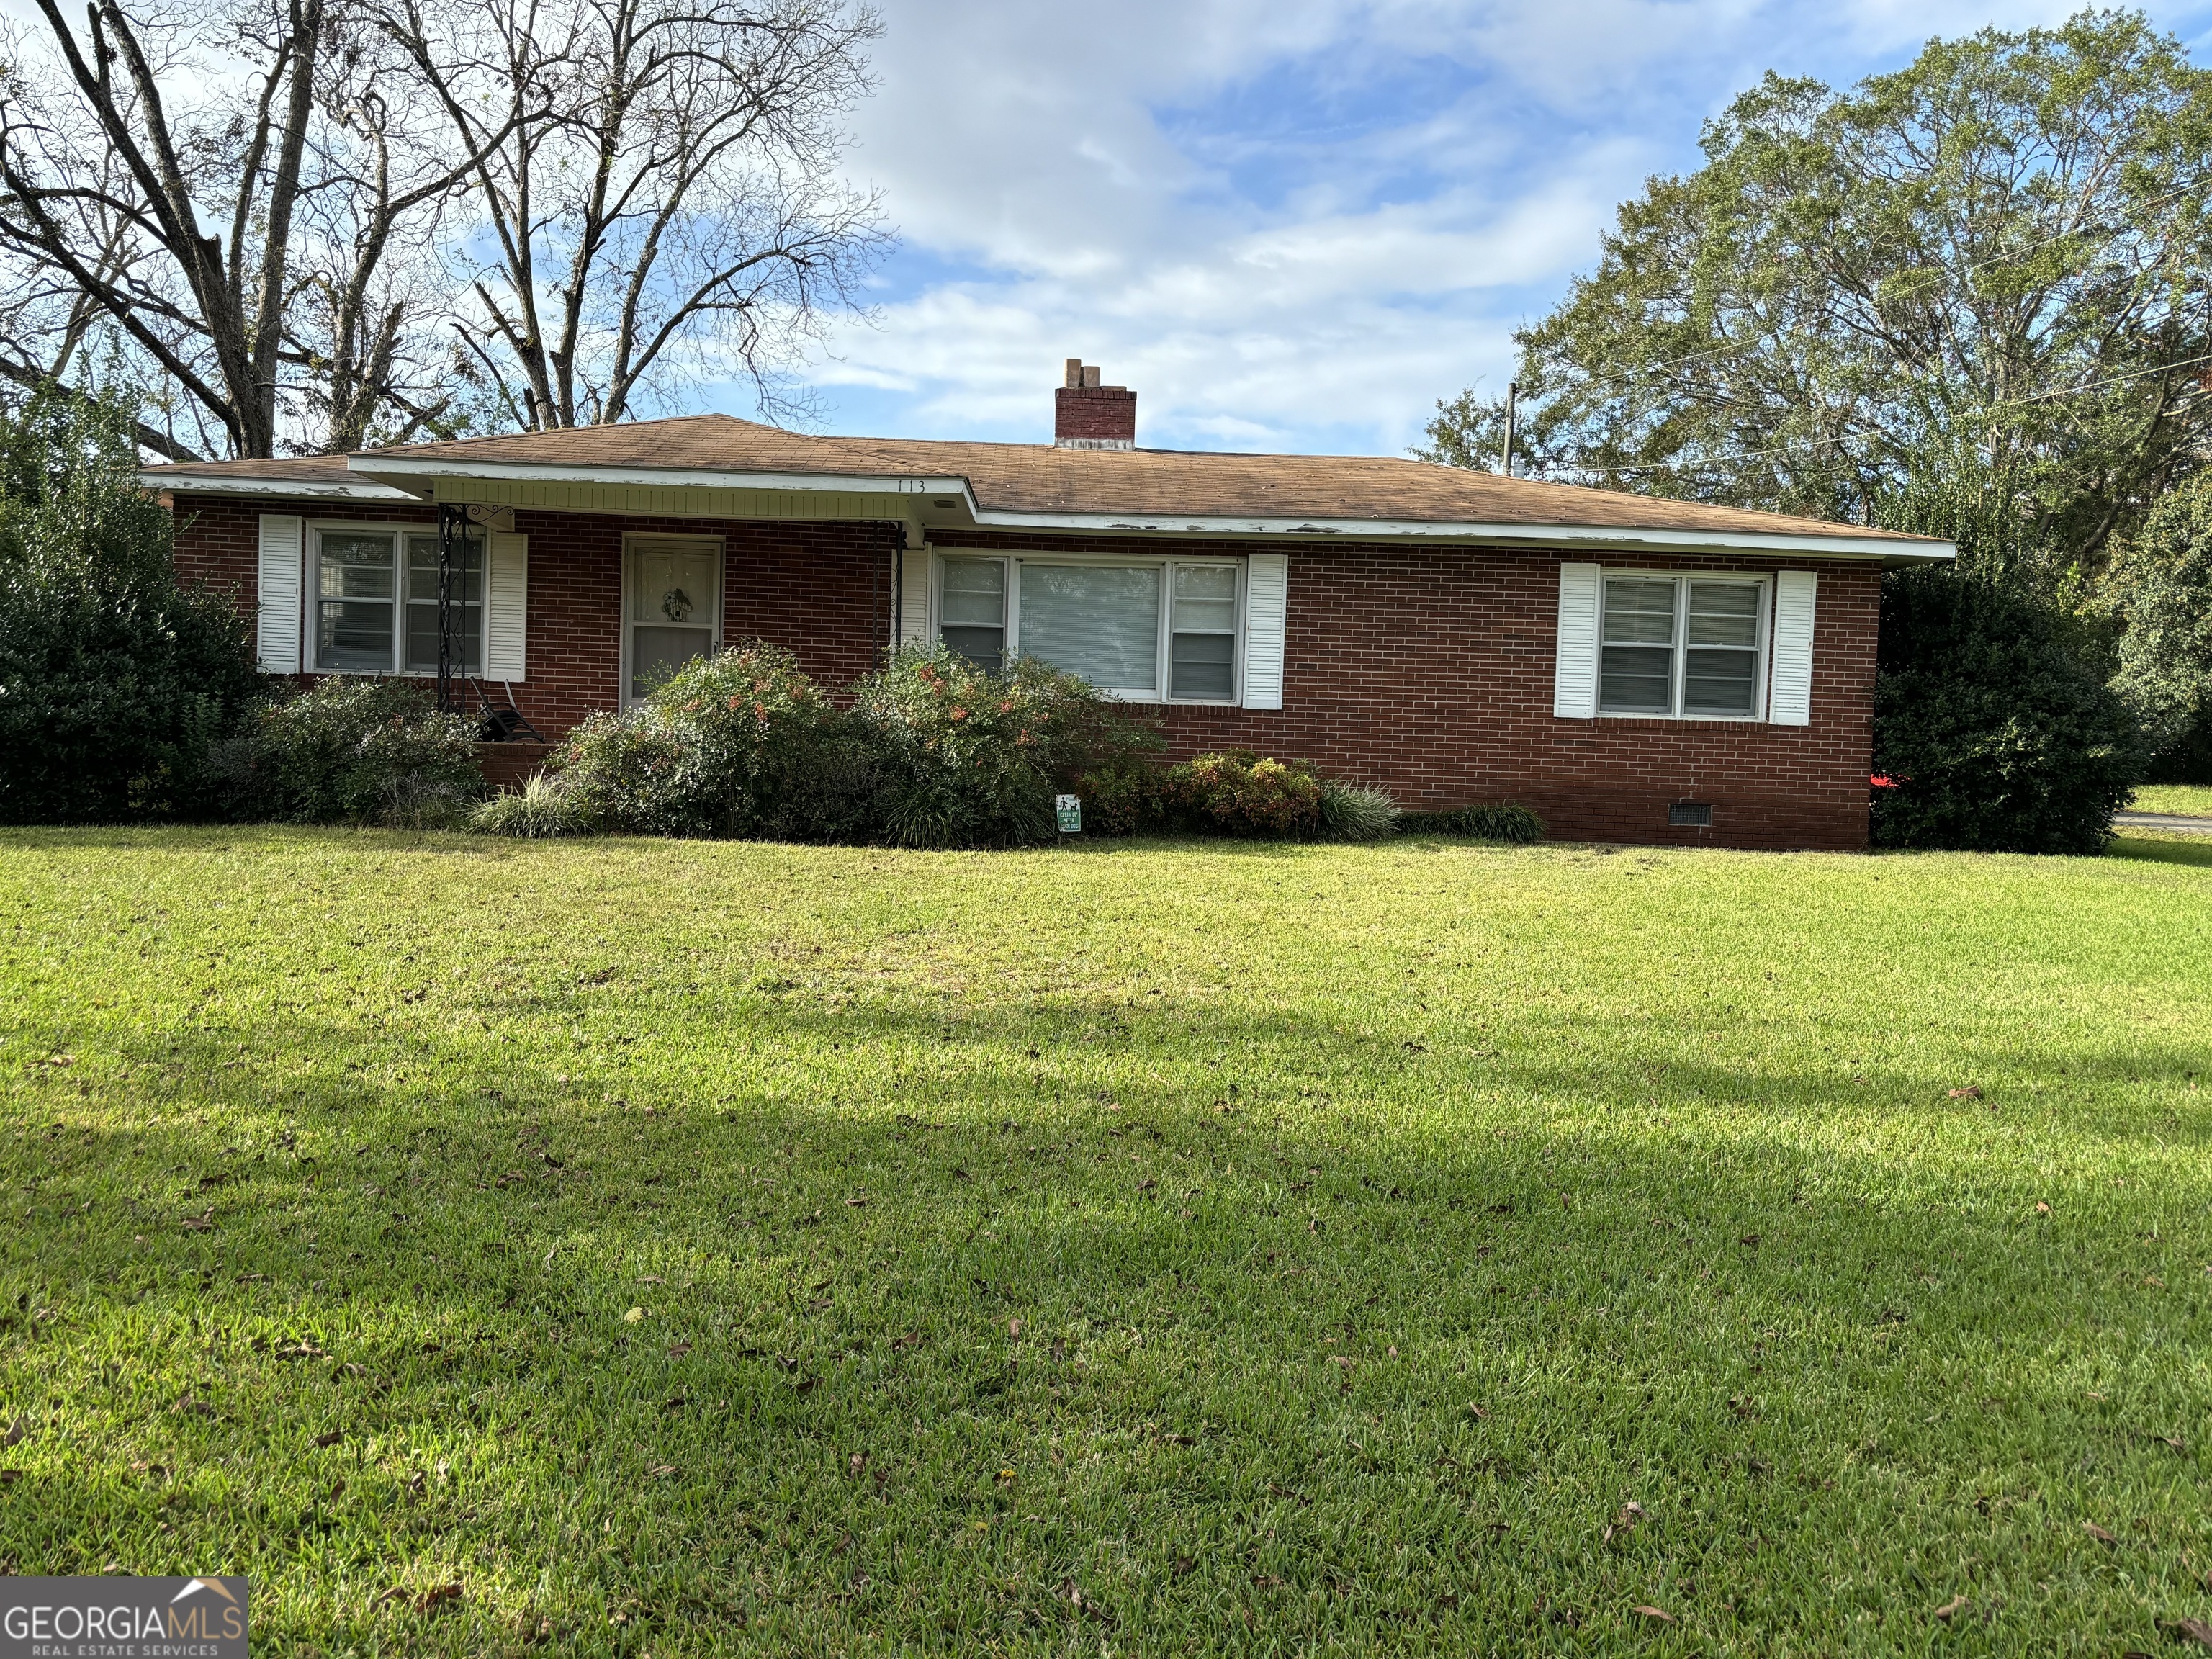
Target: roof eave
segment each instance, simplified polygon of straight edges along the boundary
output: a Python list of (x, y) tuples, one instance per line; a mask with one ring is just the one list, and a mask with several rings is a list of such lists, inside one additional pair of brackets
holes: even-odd
[(162, 494), (247, 495), (299, 501), (412, 502), (418, 499), (409, 492), (382, 483), (368, 482), (345, 483), (276, 478), (173, 474), (156, 470), (140, 471), (137, 479), (143, 488)]
[(1947, 542), (1878, 537), (1687, 530), (1647, 527), (1352, 519), (1285, 519), (1036, 513), (987, 510), (977, 513), (978, 528), (1112, 534), (1178, 534), (1239, 538), (1291, 538), (1322, 542), (1330, 539), (1424, 539), (1471, 545), (1558, 547), (1565, 550), (1665, 552), (1670, 554), (1768, 552), (1808, 558), (1879, 560), (1889, 563), (1941, 562), (1955, 558), (1955, 544)]
[(1945, 562), (1956, 556), (1952, 543), (1879, 537), (1482, 522), (1036, 512), (985, 507), (964, 477), (908, 474), (805, 473), (447, 460), (374, 454), (349, 458), (349, 471), (380, 480), (416, 499), (434, 499), (440, 479), (758, 491), (809, 491), (922, 496), (957, 495), (966, 510), (966, 524), (927, 523), (927, 534), (964, 529), (1047, 531), (1096, 534), (1194, 535), (1212, 538), (1413, 538), (1483, 545), (1541, 545), (1594, 551), (1770, 552), (1809, 558), (1848, 558), (1905, 563)]

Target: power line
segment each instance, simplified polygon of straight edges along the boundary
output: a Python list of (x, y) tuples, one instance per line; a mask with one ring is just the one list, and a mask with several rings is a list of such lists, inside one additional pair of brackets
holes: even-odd
[[(1962, 265), (1955, 270), (1938, 270), (1920, 284), (1898, 289), (1885, 296), (1873, 296), (1876, 302), (1905, 297), (1951, 279), (2002, 264), (2013, 263), (2039, 248), (2087, 233), (2078, 229), (2059, 232), (2029, 243), (2015, 251)], [(1653, 363), (1601, 373), (1593, 371), (1589, 378), (1614, 384), (1641, 375), (1656, 373), (1737, 349), (1738, 342), (1728, 341), (1680, 357)], [(2163, 207), (2186, 192), (2177, 191), (2145, 204), (2148, 208)]]
[[(1961, 417), (1966, 420), (2002, 409), (2073, 396), (2179, 368), (2212, 363), (2212, 352), (2069, 386), (2054, 389), (1990, 404)], [(1887, 435), (1881, 428), (1862, 427), (1839, 436), (1803, 440), (1758, 451), (1740, 453), (1686, 464), (1687, 468), (1765, 458), (1798, 451), (1840, 445), (1851, 436), (1881, 437)], [(1666, 470), (1685, 465), (1673, 460), (1595, 467), (1579, 466), (1568, 469), (1583, 474), (1607, 475)]]

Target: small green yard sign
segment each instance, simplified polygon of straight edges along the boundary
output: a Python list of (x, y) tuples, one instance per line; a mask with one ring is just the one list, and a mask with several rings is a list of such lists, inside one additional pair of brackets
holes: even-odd
[(1079, 796), (1070, 794), (1056, 795), (1056, 816), (1059, 830), (1065, 833), (1079, 833), (1082, 828), (1081, 801)]

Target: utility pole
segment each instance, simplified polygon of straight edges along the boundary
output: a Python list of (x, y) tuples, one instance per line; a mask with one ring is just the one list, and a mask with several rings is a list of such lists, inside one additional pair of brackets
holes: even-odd
[(1516, 406), (1518, 386), (1516, 381), (1509, 384), (1505, 410), (1505, 422), (1503, 456), (1503, 472), (1507, 477), (1512, 476), (1516, 433)]

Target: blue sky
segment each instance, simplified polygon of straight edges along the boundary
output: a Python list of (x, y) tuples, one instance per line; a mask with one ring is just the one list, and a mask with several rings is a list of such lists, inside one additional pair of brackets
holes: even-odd
[[(846, 325), (811, 374), (832, 432), (1045, 441), (1061, 361), (1078, 354), (1139, 392), (1139, 443), (1168, 447), (1395, 453), (1416, 441), (1435, 401), (1471, 383), (1500, 386), (1511, 366), (1511, 329), (1547, 312), (1594, 258), (1601, 231), (1647, 176), (1695, 165), (1698, 124), (1768, 68), (1842, 84), (1907, 61), (1929, 35), (2058, 20), (2068, 6), (1854, 0), (1791, 6), (1731, 0), (885, 0), (880, 92), (858, 115), (853, 176), (882, 188), (902, 242), (878, 278), (874, 325)], [(2151, 7), (2151, 15), (2204, 54), (2209, 7)]]

